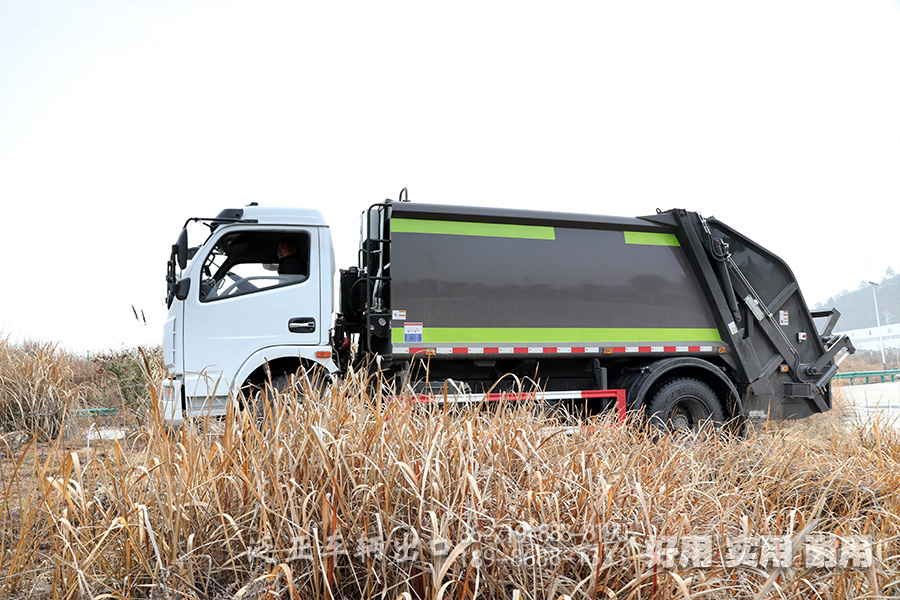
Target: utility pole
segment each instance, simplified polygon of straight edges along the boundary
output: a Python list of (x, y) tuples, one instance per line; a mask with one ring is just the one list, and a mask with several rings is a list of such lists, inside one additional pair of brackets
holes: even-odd
[[(888, 311), (885, 311), (886, 321), (886, 325), (889, 326), (892, 324), (892, 320), (896, 320), (898, 318)], [(897, 363), (898, 368), (900, 368), (900, 344), (895, 349), (895, 356)]]
[(876, 316), (876, 323), (878, 328), (881, 350), (881, 354), (883, 366), (883, 370), (887, 370), (886, 365), (883, 336), (880, 327), (880, 317), (878, 309), (876, 290), (876, 288), (880, 285), (870, 280), (868, 283), (872, 286), (873, 294), (873, 298)]

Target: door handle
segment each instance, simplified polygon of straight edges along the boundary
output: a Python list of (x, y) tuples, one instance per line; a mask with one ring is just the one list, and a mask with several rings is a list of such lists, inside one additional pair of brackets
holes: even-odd
[(315, 331), (316, 327), (315, 319), (310, 317), (303, 317), (301, 318), (294, 318), (289, 320), (288, 325), (288, 329), (293, 333), (311, 333)]

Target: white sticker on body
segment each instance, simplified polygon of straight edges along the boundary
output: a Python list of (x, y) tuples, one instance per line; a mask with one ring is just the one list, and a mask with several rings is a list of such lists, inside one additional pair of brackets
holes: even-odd
[(423, 323), (410, 323), (404, 323), (404, 343), (423, 343)]

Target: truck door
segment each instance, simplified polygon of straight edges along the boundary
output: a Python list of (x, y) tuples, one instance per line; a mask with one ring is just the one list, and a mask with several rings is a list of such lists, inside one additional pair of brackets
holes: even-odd
[[(321, 323), (319, 240), (317, 228), (253, 227), (242, 226), (224, 229), (207, 244), (191, 277), (191, 290), (184, 304), (184, 357), (186, 394), (200, 399), (215, 396), (221, 401), (226, 396), (238, 369), (253, 352), (267, 347), (317, 345), (327, 338), (329, 323)], [(292, 255), (284, 256), (284, 248), (294, 247)], [(283, 256), (279, 261), (279, 247)]]

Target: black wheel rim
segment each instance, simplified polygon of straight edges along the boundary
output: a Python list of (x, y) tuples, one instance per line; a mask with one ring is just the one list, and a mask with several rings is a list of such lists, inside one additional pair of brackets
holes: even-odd
[(701, 399), (695, 396), (686, 396), (679, 399), (673, 408), (669, 421), (671, 428), (677, 431), (697, 431), (702, 423), (711, 418), (711, 412)]

